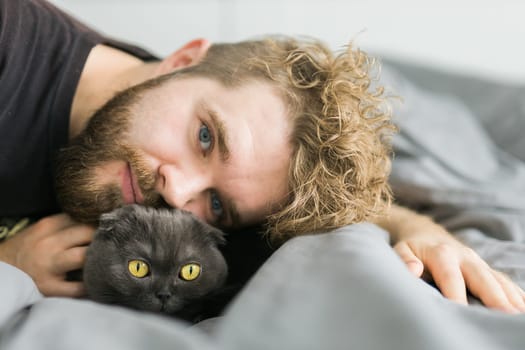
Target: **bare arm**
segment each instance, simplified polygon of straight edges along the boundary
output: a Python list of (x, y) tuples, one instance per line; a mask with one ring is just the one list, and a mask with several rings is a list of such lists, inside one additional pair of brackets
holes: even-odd
[(56, 214), (42, 219), (0, 244), (0, 260), (10, 264), (24, 271), (32, 277), (42, 294), (49, 296), (67, 296), (74, 297), (84, 295), (83, 283), (64, 280), (68, 271), (81, 268), (84, 262), (86, 250), (86, 246), (91, 240), (95, 229), (91, 226), (79, 224), (64, 214)]
[(375, 222), (391, 234), (391, 244), (414, 275), (421, 277), (432, 278), (444, 296), (463, 304), (467, 304), (467, 289), (487, 306), (509, 312), (525, 312), (525, 292), (502, 273), (494, 270), (471, 249), (457, 240), (441, 226), (436, 223), (430, 218), (416, 213), (408, 209), (393, 205), (389, 216)]

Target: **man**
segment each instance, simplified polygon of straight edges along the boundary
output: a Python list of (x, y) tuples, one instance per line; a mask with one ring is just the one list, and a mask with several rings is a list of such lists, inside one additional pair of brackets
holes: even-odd
[[(90, 241), (98, 214), (121, 204), (136, 202), (148, 205), (168, 205), (188, 210), (207, 221), (222, 227), (240, 227), (269, 219), (270, 236), (278, 241), (295, 235), (324, 230), (359, 221), (374, 220), (389, 231), (398, 253), (417, 277), (423, 273), (423, 264), (445, 296), (466, 303), (466, 286), (487, 305), (512, 312), (525, 309), (522, 291), (498, 272), (490, 269), (476, 254), (453, 239), (438, 225), (405, 209), (394, 206), (389, 216), (381, 217), (389, 201), (388, 176), (388, 144), (384, 139), (391, 128), (389, 116), (383, 112), (381, 94), (368, 91), (368, 58), (364, 54), (350, 50), (337, 61), (323, 45), (286, 39), (211, 46), (206, 40), (194, 40), (160, 62), (141, 50), (107, 39), (89, 30), (42, 0), (16, 2), (1, 0), (2, 40), (2, 85), (10, 88), (1, 91), (0, 129), (3, 134), (0, 155), (1, 217), (44, 218), (18, 232), (0, 245), (0, 259), (26, 271), (45, 295), (82, 296), (82, 283), (65, 281), (65, 272), (82, 267), (86, 246)], [(54, 156), (71, 140), (71, 144), (61, 152), (57, 184), (63, 208), (76, 219), (61, 213), (53, 188)], [(366, 147), (352, 147), (366, 141)]]

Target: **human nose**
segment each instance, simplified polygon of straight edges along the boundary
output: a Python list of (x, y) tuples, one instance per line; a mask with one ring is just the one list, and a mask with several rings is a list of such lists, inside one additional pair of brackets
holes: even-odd
[(205, 219), (205, 197), (206, 189), (210, 187), (210, 179), (205, 172), (198, 171), (198, 169), (193, 169), (187, 168), (183, 169), (173, 165), (166, 164), (160, 166), (158, 170), (157, 192), (163, 197), (166, 203), (172, 207), (189, 211), (201, 218)]

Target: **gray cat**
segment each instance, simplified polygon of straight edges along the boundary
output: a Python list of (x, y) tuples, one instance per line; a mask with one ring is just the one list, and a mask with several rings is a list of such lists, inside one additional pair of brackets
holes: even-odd
[(225, 282), (228, 271), (227, 264), (218, 246), (224, 243), (224, 237), (221, 231), (197, 219), (190, 213), (174, 209), (156, 209), (133, 205), (128, 205), (101, 216), (99, 227), (92, 242), (89, 247), (83, 272), (83, 277), (88, 297), (99, 302), (122, 305), (136, 309), (173, 315), (192, 321), (200, 319), (207, 306), (213, 305), (213, 299)]

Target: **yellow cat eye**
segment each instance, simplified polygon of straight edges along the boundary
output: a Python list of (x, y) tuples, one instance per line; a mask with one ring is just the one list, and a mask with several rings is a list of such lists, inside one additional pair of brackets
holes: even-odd
[(141, 260), (131, 260), (128, 264), (128, 268), (130, 273), (135, 277), (140, 278), (142, 278), (148, 275), (149, 271), (149, 265), (145, 262)]
[(190, 281), (195, 280), (200, 274), (201, 269), (200, 265), (193, 263), (189, 263), (191, 264), (187, 264), (182, 267), (180, 272), (180, 276), (183, 280)]

